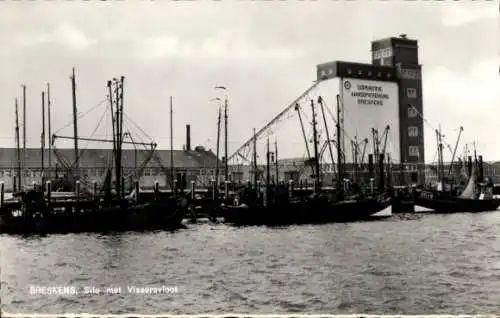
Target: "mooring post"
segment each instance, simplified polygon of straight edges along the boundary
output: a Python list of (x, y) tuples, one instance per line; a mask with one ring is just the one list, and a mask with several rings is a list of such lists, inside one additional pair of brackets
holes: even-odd
[(0, 183), (0, 206), (1, 208), (4, 204), (4, 192), (5, 190), (4, 183), (2, 180)]
[(176, 179), (174, 179), (174, 191), (173, 193), (175, 197), (177, 194), (178, 187), (177, 186), (178, 180)]
[(76, 200), (78, 204), (80, 200), (80, 182), (78, 179), (76, 182)]
[(293, 196), (293, 180), (289, 180), (289, 198), (292, 198)]
[(210, 184), (212, 195), (212, 200), (215, 200), (215, 191), (214, 180), (212, 179), (210, 180)]
[(47, 203), (50, 207), (51, 201), (51, 181), (49, 180), (47, 181), (46, 182), (47, 199)]
[(120, 187), (122, 194), (120, 197), (123, 197), (125, 190), (125, 176), (122, 176), (121, 179), (121, 185)]
[(93, 199), (96, 200), (97, 198), (97, 183), (95, 180), (92, 182), (93, 186)]
[(261, 186), (261, 182), (262, 181), (258, 180), (256, 186), (256, 190), (257, 198), (260, 204), (261, 192), (260, 194)]
[(229, 187), (230, 181), (226, 180), (225, 183), (225, 197), (228, 198), (229, 196)]
[(156, 180), (154, 183), (154, 200), (158, 201), (159, 199), (159, 181)]
[(134, 183), (135, 189), (135, 202), (138, 203), (139, 201), (139, 181), (135, 181), (135, 185)]
[(195, 198), (195, 182), (193, 179), (191, 182), (191, 199), (194, 200)]

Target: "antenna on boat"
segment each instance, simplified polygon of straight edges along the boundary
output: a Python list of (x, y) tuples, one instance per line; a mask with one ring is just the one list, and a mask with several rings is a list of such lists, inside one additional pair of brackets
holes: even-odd
[(174, 168), (173, 147), (173, 98), (174, 97), (170, 96), (170, 181), (172, 193), (175, 198), (176, 194), (176, 188), (174, 184)]
[[(335, 161), (334, 159), (333, 152), (330, 141), (329, 129), (327, 123), (324, 109), (323, 100), (321, 96), (319, 96), (318, 99), (318, 104), (320, 105), (323, 119), (324, 123), (327, 140), (327, 144), (329, 151), (330, 157), (333, 165)], [(334, 172), (335, 174), (335, 170), (334, 168)]]
[(451, 163), (450, 161), (450, 166), (448, 172), (448, 177), (450, 176), (452, 169), (456, 153), (460, 139), (461, 135), (463, 131), (463, 127), (461, 126), (460, 125), (459, 133), (457, 139), (452, 156)]
[(257, 188), (257, 181), (258, 177), (257, 166), (257, 139), (256, 130), (254, 127), (253, 132), (254, 138), (253, 142), (254, 144), (253, 158), (254, 182), (254, 186), (256, 190)]
[[(15, 127), (16, 135), (17, 157), (17, 168), (18, 172), (17, 173), (19, 181), (18, 182), (18, 190), (22, 189), (21, 188), (21, 158), (20, 145), (19, 130), (19, 126), (18, 105), (18, 100), (16, 97), (15, 102), (15, 111), (16, 123)], [(14, 186), (14, 191), (16, 191), (15, 187)]]
[(43, 187), (44, 181), (44, 161), (45, 141), (45, 93), (43, 90), (41, 94), (42, 102), (42, 122), (41, 143), (41, 149), (40, 147), (41, 153), (41, 184)]
[[(215, 180), (216, 185), (215, 189), (218, 190), (219, 184), (219, 167), (220, 147), (220, 140), (221, 120), (221, 115), (222, 117), (221, 108), (219, 104), (218, 111), (217, 130), (217, 136), (216, 153), (216, 157), (217, 159), (216, 163)], [(216, 100), (220, 101), (220, 97), (215, 99)]]
[(318, 192), (320, 185), (320, 168), (318, 154), (318, 145), (317, 134), (316, 123), (317, 125), (316, 118), (316, 114), (314, 104), (314, 102), (311, 98), (311, 105), (312, 113), (313, 121), (312, 119), (313, 131), (314, 152), (315, 160), (314, 158), (315, 168), (315, 177), (314, 192)]
[(72, 93), (73, 115), (74, 137), (74, 146), (75, 164), (76, 178), (79, 179), (79, 159), (78, 140), (78, 136), (77, 115), (76, 94), (75, 68), (73, 66), (71, 78), (72, 88)]
[[(48, 125), (48, 131), (49, 141), (48, 145), (49, 149), (48, 156), (48, 173), (49, 181), (52, 177), (52, 143), (50, 142), (51, 134), (51, 108), (50, 89), (50, 85), (51, 84), (47, 83), (47, 111), (48, 119), (47, 117)], [(45, 140), (44, 138), (44, 142), (45, 144)]]
[[(311, 162), (311, 154), (310, 152), (306, 134), (300, 110), (300, 106), (297, 102), (295, 105), (295, 110), (297, 111), (301, 127), (304, 140), (308, 157), (308, 161)], [(314, 171), (314, 167), (311, 166), (313, 174), (315, 173)]]
[[(22, 86), (23, 92), (23, 151), (22, 166), (25, 167), (26, 153), (26, 138), (27, 140), (26, 133), (26, 85), (23, 84)], [(19, 180), (19, 185), (21, 185), (21, 180)]]
[(108, 91), (109, 89), (109, 93), (110, 110), (112, 125), (113, 137), (112, 135), (113, 149), (113, 155), (116, 159), (116, 149), (117, 149), (115, 129), (115, 121), (116, 121), (114, 113), (113, 102), (112, 83), (113, 82), (109, 80), (107, 83)]
[(337, 121), (336, 125), (337, 131), (337, 159), (338, 165), (337, 186), (338, 200), (342, 200), (343, 196), (342, 180), (343, 174), (343, 169), (341, 155), (342, 157), (341, 140), (341, 123), (340, 119), (341, 111), (341, 101), (340, 94), (336, 94), (337, 104)]

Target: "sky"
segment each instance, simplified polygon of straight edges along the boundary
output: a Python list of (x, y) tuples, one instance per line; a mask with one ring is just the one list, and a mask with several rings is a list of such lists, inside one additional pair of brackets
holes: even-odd
[[(259, 129), (307, 89), (316, 78), (316, 64), (338, 60), (370, 63), (370, 41), (406, 33), (408, 37), (419, 41), (419, 57), (423, 72), (424, 117), (430, 123), (425, 127), (426, 162), (434, 161), (436, 153), (434, 127), (442, 126), (446, 142), (454, 146), (460, 125), (464, 127), (460, 151), (465, 142), (476, 142), (476, 147), (486, 160), (500, 160), (500, 41), (498, 3), (493, 1), (457, 2), (417, 1), (413, 2), (343, 1), (168, 1), (48, 2), (16, 1), (4, 2), (0, 11), (1, 67), (0, 112), (0, 147), (15, 147), (15, 98), (22, 105), (22, 83), (27, 86), (27, 147), (39, 147), (41, 128), (41, 93), (50, 81), (52, 133), (72, 136), (71, 69), (76, 69), (78, 111), (85, 115), (79, 121), (80, 136), (111, 137), (106, 82), (114, 77), (125, 76), (124, 105), (128, 120), (125, 127), (137, 141), (150, 142), (153, 138), (161, 149), (170, 149), (169, 97), (173, 96), (174, 148), (181, 149), (185, 141), (185, 124), (191, 124), (192, 146), (201, 145), (215, 151), (218, 105), (214, 98), (227, 98), (229, 111), (228, 146), (230, 154), (251, 136), (253, 127)], [(279, 137), (280, 157), (304, 156), (304, 148), (297, 117), (285, 119)], [(56, 141), (56, 147), (71, 147), (70, 143)], [(98, 147), (90, 143), (81, 142), (81, 147)], [(218, 85), (226, 86), (226, 91), (214, 89)], [(266, 145), (264, 139), (259, 141), (260, 150)], [(143, 129), (143, 134), (132, 122)]]

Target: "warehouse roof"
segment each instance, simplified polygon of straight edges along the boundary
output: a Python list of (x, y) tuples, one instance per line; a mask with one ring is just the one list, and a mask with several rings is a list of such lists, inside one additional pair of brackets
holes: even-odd
[[(186, 168), (207, 167), (215, 167), (216, 163), (216, 156), (211, 150), (207, 150), (202, 147), (196, 147), (195, 150), (173, 150), (174, 166)], [(80, 149), (80, 167), (104, 167), (113, 161), (112, 149)], [(137, 155), (137, 167), (139, 167), (150, 154), (150, 150), (140, 149), (123, 149), (122, 163), (123, 167), (134, 167)], [(17, 148), (0, 148), (0, 168), (15, 168), (17, 165)], [(52, 165), (66, 165), (66, 163), (73, 163), (75, 158), (73, 149), (59, 149), (53, 150), (52, 157)], [(41, 149), (27, 148), (26, 152), (24, 168), (40, 168), (41, 164)], [(154, 155), (158, 160), (151, 159), (146, 166), (148, 167), (166, 167), (170, 166), (170, 150), (155, 150)], [(45, 148), (44, 155), (44, 164), (47, 168), (49, 161), (48, 156), (50, 151)], [(21, 158), (23, 158), (23, 151), (21, 148)]]

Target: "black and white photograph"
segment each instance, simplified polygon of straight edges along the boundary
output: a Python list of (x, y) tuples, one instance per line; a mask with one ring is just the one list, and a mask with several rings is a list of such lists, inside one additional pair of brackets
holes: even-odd
[(140, 0), (106, 1), (0, 1), (0, 112), (0, 317), (135, 316), (145, 315), (242, 317), (307, 315), (365, 317), (391, 315), (499, 315), (500, 311), (500, 13), (498, 1), (243, 0), (153, 1)]

